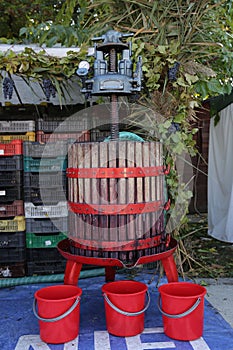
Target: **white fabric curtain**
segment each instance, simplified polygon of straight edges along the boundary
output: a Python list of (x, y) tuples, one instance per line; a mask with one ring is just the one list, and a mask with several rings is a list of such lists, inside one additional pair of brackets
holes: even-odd
[(208, 232), (211, 236), (221, 241), (233, 243), (233, 104), (231, 104), (220, 112), (220, 120), (215, 127), (213, 118), (211, 119), (210, 124), (209, 156), (208, 165), (208, 226), (209, 228)]

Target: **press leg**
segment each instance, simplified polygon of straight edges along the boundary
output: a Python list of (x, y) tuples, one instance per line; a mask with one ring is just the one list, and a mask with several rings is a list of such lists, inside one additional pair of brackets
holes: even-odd
[(115, 280), (115, 270), (114, 268), (110, 266), (106, 266), (105, 269), (105, 278), (106, 282), (111, 282)]
[(178, 280), (178, 274), (176, 265), (174, 259), (173, 255), (171, 255), (161, 260), (168, 282), (177, 282)]
[(75, 287), (78, 283), (79, 276), (82, 268), (82, 264), (71, 260), (67, 260), (65, 272), (64, 279), (64, 284), (67, 285), (75, 285)]

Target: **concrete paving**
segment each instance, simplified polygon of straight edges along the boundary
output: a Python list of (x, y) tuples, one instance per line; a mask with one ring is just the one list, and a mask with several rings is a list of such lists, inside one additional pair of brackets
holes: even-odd
[(196, 279), (196, 283), (200, 283), (202, 281), (206, 283), (207, 294), (206, 298), (228, 323), (233, 327), (233, 278), (221, 278), (217, 279), (203, 278), (201, 279)]

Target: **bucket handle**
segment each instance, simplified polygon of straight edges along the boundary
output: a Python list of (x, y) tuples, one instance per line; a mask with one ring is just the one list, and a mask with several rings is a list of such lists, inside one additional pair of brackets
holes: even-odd
[(137, 312), (130, 312), (124, 311), (120, 309), (111, 302), (108, 297), (106, 293), (103, 294), (104, 298), (109, 305), (110, 306), (117, 312), (123, 315), (128, 316), (137, 316), (143, 313), (148, 309), (150, 302), (150, 295), (148, 290), (146, 291), (148, 299), (147, 305), (144, 308), (144, 309)]
[(41, 320), (39, 321), (50, 322), (55, 322), (60, 320), (64, 318), (70, 314), (76, 307), (79, 303), (81, 299), (79, 296), (78, 296), (72, 306), (66, 312), (61, 315), (54, 318), (44, 318), (39, 316), (36, 310), (37, 301), (34, 297), (33, 306), (33, 312), (37, 319)]
[(169, 314), (162, 310), (161, 305), (161, 295), (159, 295), (158, 302), (158, 308), (159, 310), (163, 315), (173, 319), (178, 319), (186, 316), (193, 312), (198, 306), (200, 304), (201, 300), (201, 299), (199, 296), (196, 302), (186, 311), (182, 313), (178, 314)]

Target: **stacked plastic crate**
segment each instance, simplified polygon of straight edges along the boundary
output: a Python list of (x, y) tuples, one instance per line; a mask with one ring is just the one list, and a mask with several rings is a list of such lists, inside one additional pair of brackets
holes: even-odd
[(40, 119), (37, 122), (36, 141), (44, 143), (57, 141), (62, 140), (72, 140), (80, 142), (85, 142), (90, 141), (90, 134), (89, 130), (91, 121), (84, 118), (78, 119), (76, 115), (66, 118), (57, 117)]
[(64, 272), (65, 266), (65, 259), (61, 256), (56, 247), (58, 242), (66, 237), (67, 227), (67, 203), (66, 199), (67, 191), (66, 171), (67, 165), (67, 147), (68, 143), (65, 139), (60, 141), (47, 143), (33, 142), (24, 142), (23, 152), (24, 158), (24, 203), (26, 223), (27, 268), (27, 275), (38, 275)]
[(21, 277), (25, 275), (26, 257), (25, 222), (23, 198), (23, 140), (35, 140), (35, 125), (34, 121), (8, 121), (4, 120), (0, 122), (0, 277)]

